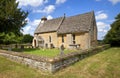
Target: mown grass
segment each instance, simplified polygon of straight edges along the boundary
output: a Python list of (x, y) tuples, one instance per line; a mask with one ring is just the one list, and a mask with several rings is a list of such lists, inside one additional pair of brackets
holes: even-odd
[(1, 56), (0, 57), (0, 78), (119, 78), (120, 76), (120, 47), (114, 47), (116, 48), (111, 48), (102, 52), (100, 52), (100, 53), (86, 58), (66, 68), (61, 70), (54, 74), (43, 73), (34, 69), (29, 68), (23, 65), (18, 64), (14, 62), (12, 62)]
[[(7, 59), (1, 56), (0, 57), (0, 78), (35, 78), (32, 76), (34, 76), (36, 71), (29, 68), (23, 65), (18, 64)], [(36, 73), (36, 75), (37, 75), (37, 74)]]
[[(23, 51), (23, 53), (31, 54), (36, 55), (44, 56), (48, 57), (52, 57), (60, 55), (60, 49), (37, 49), (29, 48), (25, 48)], [(65, 54), (72, 52), (76, 52), (78, 50), (71, 50), (65, 49), (64, 51), (64, 55)], [(13, 49), (14, 51), (18, 51), (19, 53), (20, 49)]]

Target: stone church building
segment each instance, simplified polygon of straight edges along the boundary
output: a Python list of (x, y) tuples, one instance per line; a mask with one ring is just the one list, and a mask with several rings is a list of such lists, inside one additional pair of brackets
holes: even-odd
[(97, 45), (97, 29), (95, 17), (93, 10), (92, 12), (90, 12), (86, 13), (73, 16), (69, 17), (65, 17), (65, 15), (62, 17), (57, 18), (49, 20), (46, 20), (48, 19), (44, 17), (40, 19), (42, 20), (41, 21), (40, 23), (36, 29), (34, 33), (34, 37), (32, 45), (33, 45), (33, 47), (51, 48), (58, 48), (62, 45), (66, 48), (74, 48), (87, 49), (91, 47), (95, 47), (93, 46)]

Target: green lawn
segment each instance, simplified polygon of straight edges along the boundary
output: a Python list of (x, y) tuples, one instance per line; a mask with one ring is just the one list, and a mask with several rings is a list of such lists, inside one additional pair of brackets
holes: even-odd
[(100, 53), (86, 58), (66, 68), (61, 70), (54, 74), (53, 75), (48, 73), (43, 73), (34, 69), (26, 67), (26, 66), (18, 64), (14, 62), (12, 62), (5, 58), (1, 56), (0, 57), (0, 78), (120, 78), (120, 46), (119, 48), (115, 47), (117, 48), (111, 48), (102, 52), (100, 52)]
[[(60, 49), (34, 49), (30, 48), (32, 49), (28, 48), (25, 48), (23, 51), (23, 53), (31, 54), (43, 56), (49, 57), (53, 57), (56, 56), (60, 54)], [(71, 50), (65, 49), (64, 51), (64, 55), (65, 54), (72, 52), (76, 52), (78, 50)], [(18, 49), (12, 49), (15, 51), (21, 51)]]

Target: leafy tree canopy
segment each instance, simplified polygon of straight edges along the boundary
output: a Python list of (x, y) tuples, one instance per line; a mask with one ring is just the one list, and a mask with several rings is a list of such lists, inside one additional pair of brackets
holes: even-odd
[(120, 46), (120, 13), (115, 17), (115, 21), (111, 24), (111, 28), (108, 32), (105, 37), (104, 42), (107, 43), (111, 44), (111, 46)]
[(21, 28), (25, 26), (27, 21), (25, 20), (28, 14), (28, 12), (22, 11), (21, 8), (18, 8), (18, 4), (20, 3), (16, 2), (16, 0), (0, 0), (0, 33), (4, 33), (2, 32), (7, 33), (12, 32), (18, 35), (20, 32), (21, 29), (23, 29)]
[(33, 38), (34, 37), (29, 34), (27, 34), (23, 36), (22, 43), (32, 43)]
[(22, 33), (21, 36), (18, 36), (13, 33), (14, 32), (10, 32), (6, 34), (4, 33), (0, 33), (0, 43), (2, 44), (6, 44), (19, 43), (23, 43), (21, 42), (23, 38)]
[(20, 32), (25, 25), (26, 25), (27, 21), (25, 20), (28, 15), (28, 12), (26, 12), (22, 10), (18, 6), (19, 3), (15, 1), (17, 0), (0, 0), (0, 45), (1, 43), (4, 44), (16, 43), (20, 42), (21, 38), (22, 38), (21, 33), (22, 32)]

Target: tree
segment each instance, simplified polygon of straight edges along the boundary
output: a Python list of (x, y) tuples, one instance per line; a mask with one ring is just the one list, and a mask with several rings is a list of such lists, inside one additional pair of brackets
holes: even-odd
[(29, 34), (27, 34), (23, 36), (22, 44), (23, 43), (32, 43), (33, 38), (34, 37)]
[(21, 8), (18, 8), (18, 4), (20, 3), (16, 2), (16, 0), (0, 0), (0, 33), (4, 32), (5, 33), (13, 32), (14, 33), (18, 35), (19, 33), (20, 35), (20, 30), (23, 29), (21, 28), (25, 26), (27, 21), (25, 20), (28, 14), (28, 12), (22, 11)]
[(3, 40), (4, 42), (5, 33), (0, 33), (0, 43), (3, 44), (4, 43)]
[(22, 36), (17, 36), (12, 32), (10, 32), (6, 34), (5, 33), (1, 33), (0, 36), (0, 42), (1, 44), (5, 44), (18, 43), (22, 43), (23, 36), (21, 35)]
[(120, 12), (115, 19), (115, 21), (111, 24), (111, 28), (108, 32), (105, 37), (104, 42), (107, 43), (111, 44), (111, 46), (120, 46)]
[[(27, 21), (25, 20), (28, 15), (28, 12), (26, 12), (22, 10), (20, 9), (22, 8), (18, 8), (18, 4), (20, 3), (16, 2), (16, 0), (0, 0), (0, 43), (6, 43), (4, 44), (8, 43), (6, 44), (12, 43), (19, 42), (20, 38), (22, 38), (18, 36), (21, 36), (21, 32), (20, 32), (25, 25), (26, 25)], [(18, 41), (16, 41), (17, 39)]]

